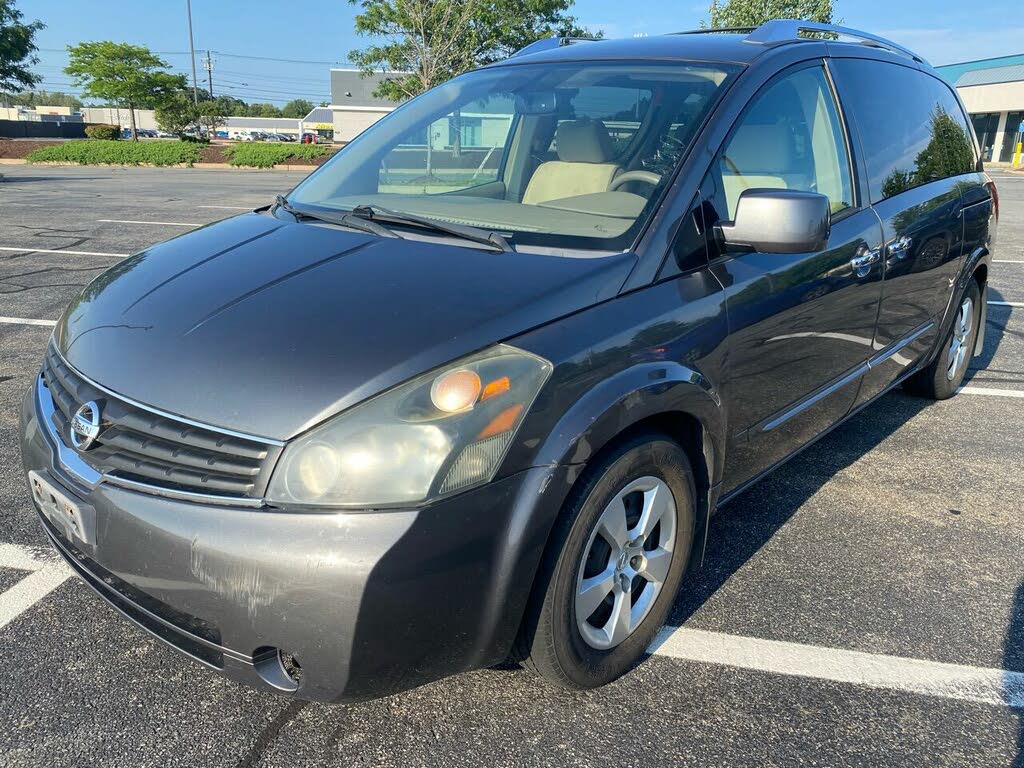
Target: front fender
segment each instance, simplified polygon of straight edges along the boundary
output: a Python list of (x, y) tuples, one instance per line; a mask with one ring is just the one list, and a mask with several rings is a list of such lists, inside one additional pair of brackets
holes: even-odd
[(696, 419), (710, 444), (698, 446), (708, 459), (707, 472), (713, 486), (721, 475), (725, 425), (718, 393), (709, 380), (697, 370), (675, 362), (664, 361), (638, 364), (620, 372), (591, 389), (560, 418), (535, 456), (537, 465), (584, 464), (617, 436), (638, 424), (657, 417), (689, 416)]

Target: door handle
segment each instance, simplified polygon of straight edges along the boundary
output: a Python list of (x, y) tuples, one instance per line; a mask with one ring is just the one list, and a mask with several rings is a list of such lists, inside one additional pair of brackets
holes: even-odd
[(855, 275), (859, 278), (867, 277), (871, 270), (873, 265), (881, 261), (881, 256), (880, 249), (876, 248), (870, 250), (862, 249), (858, 255), (851, 259), (851, 265)]
[(887, 247), (890, 257), (897, 261), (901, 261), (907, 258), (913, 243), (913, 238), (904, 235), (897, 238), (890, 242)]

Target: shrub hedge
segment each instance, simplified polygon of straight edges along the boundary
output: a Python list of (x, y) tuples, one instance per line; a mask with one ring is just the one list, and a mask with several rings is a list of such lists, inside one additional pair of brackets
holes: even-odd
[(98, 140), (119, 140), (121, 137), (121, 129), (119, 126), (106, 124), (89, 125), (85, 129), (85, 133), (88, 138)]
[(190, 166), (200, 160), (200, 145), (178, 141), (138, 142), (115, 140), (101, 140), (91, 139), (68, 142), (35, 150), (26, 157), (27, 162), (71, 162), (87, 165), (107, 164), (116, 165), (143, 165), (166, 166), (183, 164)]
[(326, 146), (311, 144), (265, 143), (239, 143), (225, 149), (224, 153), (231, 165), (252, 167), (267, 168), (295, 159), (308, 161), (332, 154), (332, 150)]

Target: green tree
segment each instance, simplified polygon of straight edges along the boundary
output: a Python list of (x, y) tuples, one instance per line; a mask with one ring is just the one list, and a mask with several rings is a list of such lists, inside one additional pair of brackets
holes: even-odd
[(248, 108), (248, 116), (253, 117), (260, 117), (277, 118), (281, 117), (281, 109), (274, 105), (269, 103), (251, 103)]
[(69, 63), (64, 71), (72, 77), (76, 86), (81, 87), (83, 95), (111, 102), (129, 109), (132, 139), (138, 141), (134, 109), (159, 106), (187, 86), (185, 75), (174, 75), (167, 71), (168, 64), (144, 47), (106, 41), (81, 43), (75, 46), (68, 46)]
[(828, 24), (834, 23), (833, 16), (834, 12), (832, 0), (723, 0), (712, 0), (710, 8), (710, 24), (711, 28), (750, 27), (755, 28), (773, 19), (796, 19)]
[(931, 117), (929, 142), (916, 156), (913, 170), (894, 169), (882, 182), (881, 193), (886, 198), (892, 197), (906, 190), (938, 180), (969, 173), (976, 164), (972, 142), (961, 122), (945, 111), (941, 106), (937, 106)]
[(181, 136), (198, 121), (198, 107), (193, 101), (191, 93), (178, 92), (163, 101), (155, 110), (155, 118), (160, 128), (166, 132)]
[(29, 71), (28, 67), (39, 62), (34, 54), (37, 49), (34, 35), (46, 26), (38, 20), (27, 24), (22, 21), (23, 15), (16, 7), (13, 0), (0, 0), (0, 93), (18, 93), (37, 84), (40, 80), (39, 76)]
[(57, 91), (47, 91), (42, 89), (38, 91), (30, 91), (11, 96), (9, 100), (12, 105), (34, 107), (38, 105), (59, 106), (69, 107), (76, 110), (81, 109), (83, 102), (75, 95)]
[(213, 138), (217, 128), (225, 123), (226, 119), (226, 115), (219, 100), (216, 99), (200, 102), (197, 107), (197, 122), (204, 127), (209, 138)]
[(156, 119), (161, 129), (181, 137), (191, 129), (202, 127), (211, 137), (215, 134), (217, 127), (224, 124), (226, 117), (224, 109), (226, 103), (220, 99), (207, 99), (194, 103), (190, 91), (185, 90), (174, 93), (163, 101), (156, 109)]
[(219, 112), (225, 116), (248, 116), (248, 104), (242, 100), (231, 96), (221, 95), (215, 99), (218, 105)]
[(577, 37), (590, 36), (568, 12), (574, 0), (347, 0), (361, 9), (355, 19), (356, 33), (381, 40), (349, 54), (350, 59), (367, 75), (377, 72), (396, 73), (377, 88), (375, 95), (397, 101), (414, 96), (458, 74), (505, 57), (528, 44), (552, 35)]
[(283, 117), (298, 119), (304, 118), (314, 107), (312, 103), (305, 99), (295, 99), (285, 104), (281, 111)]
[(916, 183), (922, 184), (939, 179), (948, 178), (970, 172), (975, 165), (974, 153), (971, 141), (961, 123), (942, 108), (937, 106), (931, 117), (931, 138), (928, 144), (916, 157)]

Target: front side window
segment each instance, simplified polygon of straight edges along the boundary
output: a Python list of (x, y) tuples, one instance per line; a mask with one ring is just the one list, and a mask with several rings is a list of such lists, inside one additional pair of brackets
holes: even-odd
[(844, 101), (851, 113), (856, 115), (867, 167), (872, 201), (878, 202), (924, 184), (972, 172), (977, 161), (969, 126), (959, 104), (946, 84), (923, 72), (895, 64), (865, 59), (836, 59), (833, 64), (839, 77)]
[(561, 64), (511, 65), (483, 69), (460, 76), (410, 101), (367, 130), (293, 191), (289, 198), (295, 205), (343, 211), (368, 206), (499, 232), (515, 247), (619, 251), (629, 247), (639, 230), (653, 212), (703, 120), (740, 67), (727, 63), (574, 62)]
[(757, 96), (736, 127), (712, 170), (717, 187), (723, 195), (725, 211), (717, 211), (721, 218), (734, 218), (739, 197), (745, 190), (766, 188), (814, 192), (828, 196), (833, 214), (853, 205), (850, 162), (837, 107), (822, 68), (809, 68), (783, 77)]

